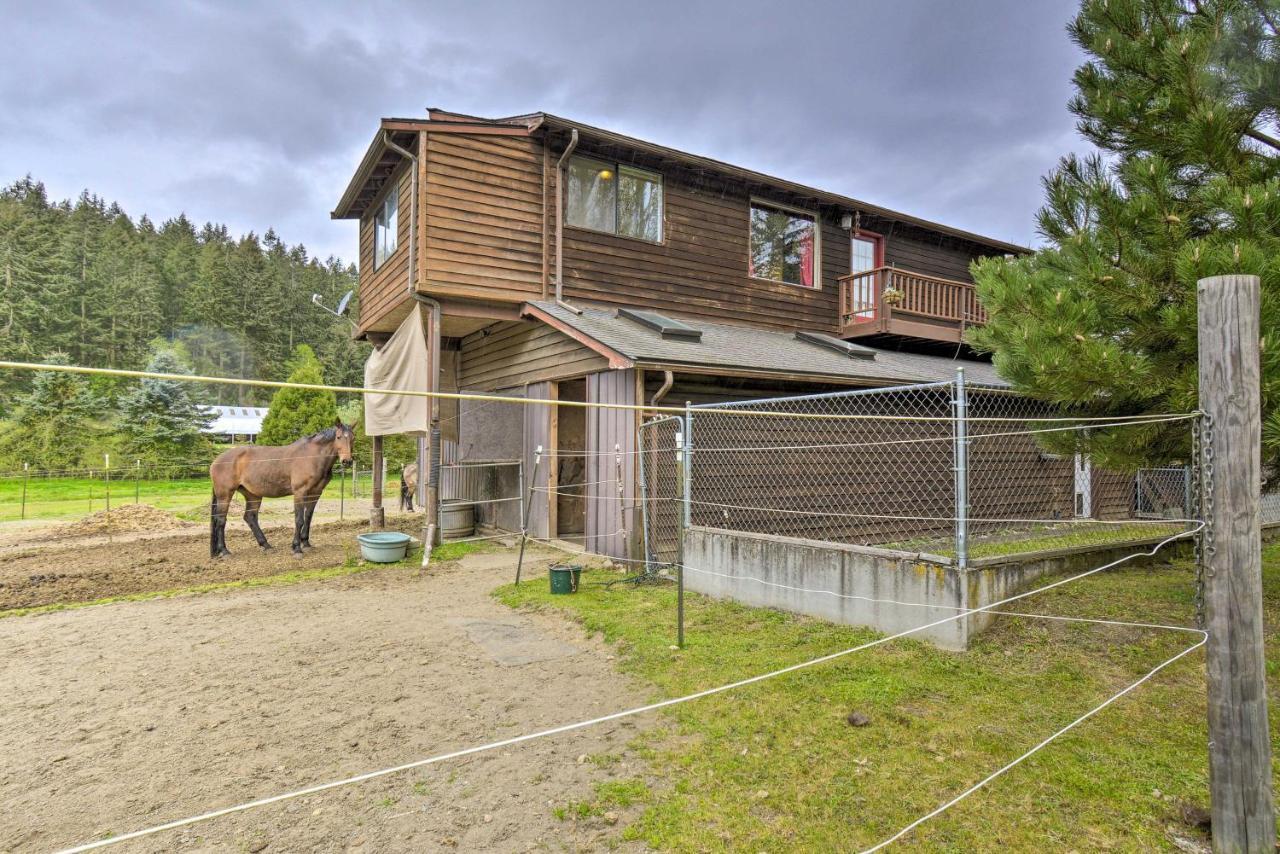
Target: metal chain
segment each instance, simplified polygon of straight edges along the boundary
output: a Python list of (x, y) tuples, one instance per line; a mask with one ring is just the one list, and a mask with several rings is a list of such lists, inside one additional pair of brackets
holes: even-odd
[(1196, 484), (1202, 527), (1200, 534), (1196, 537), (1195, 576), (1195, 614), (1197, 627), (1203, 629), (1205, 625), (1205, 580), (1207, 568), (1216, 554), (1215, 534), (1212, 524), (1214, 504), (1215, 451), (1211, 416), (1206, 413), (1202, 415), (1193, 436), (1197, 451), (1193, 456), (1193, 480)]

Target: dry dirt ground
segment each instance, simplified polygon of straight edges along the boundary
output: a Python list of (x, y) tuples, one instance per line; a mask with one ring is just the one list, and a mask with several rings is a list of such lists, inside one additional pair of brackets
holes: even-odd
[[(362, 521), (316, 521), (311, 532), (314, 548), (297, 558), (291, 553), (292, 522), (264, 520), (264, 529), (273, 548), (265, 552), (258, 547), (247, 527), (236, 517), (226, 528), (231, 556), (214, 560), (209, 557), (209, 533), (205, 525), (190, 525), (170, 516), (174, 526), (118, 533), (111, 536), (58, 536), (67, 527), (62, 523), (43, 523), (19, 527), (9, 524), (0, 528), (0, 611), (66, 602), (90, 601), (102, 598), (339, 566), (357, 554), (356, 534), (368, 526)], [(387, 525), (420, 535), (421, 516), (389, 516)]]
[[(557, 617), (514, 613), (492, 600), (490, 590), (513, 577), (514, 555), (506, 550), (475, 554), (428, 570), (393, 568), (313, 582), (108, 605), (0, 620), (0, 851), (45, 851), (628, 707), (646, 698), (612, 667), (607, 647)], [(648, 720), (639, 717), (409, 771), (154, 835), (107, 851), (449, 851), (602, 850), (614, 845), (629, 815), (560, 822), (552, 808), (592, 798), (595, 783), (646, 774), (624, 746)], [(157, 558), (189, 547), (168, 541), (154, 547)], [(549, 553), (540, 553), (536, 573), (543, 574)]]

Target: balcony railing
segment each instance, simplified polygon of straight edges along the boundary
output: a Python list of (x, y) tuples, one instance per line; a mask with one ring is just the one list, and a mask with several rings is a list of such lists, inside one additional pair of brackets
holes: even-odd
[(988, 315), (977, 300), (975, 285), (890, 267), (882, 267), (840, 277), (840, 333), (845, 337), (879, 334), (894, 334), (940, 341), (959, 342), (968, 327), (985, 323)]

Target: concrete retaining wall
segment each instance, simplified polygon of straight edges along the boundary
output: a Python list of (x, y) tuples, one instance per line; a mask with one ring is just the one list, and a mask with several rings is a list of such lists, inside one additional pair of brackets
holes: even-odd
[[(889, 634), (923, 626), (1003, 599), (1029, 588), (1036, 579), (1049, 575), (1084, 571), (1151, 547), (1156, 540), (1119, 546), (1067, 549), (1036, 555), (975, 561), (963, 572), (945, 557), (693, 526), (685, 537), (685, 585), (690, 590), (751, 605), (804, 614), (848, 625), (865, 626)], [(946, 649), (964, 650), (973, 636), (994, 621), (995, 615), (980, 613), (944, 622), (913, 634)], [(1014, 610), (1036, 611), (1034, 599), (1011, 606)], [(1174, 553), (1172, 544), (1160, 552), (1159, 560), (1166, 560)], [(1138, 563), (1144, 558), (1133, 558), (1128, 564)]]

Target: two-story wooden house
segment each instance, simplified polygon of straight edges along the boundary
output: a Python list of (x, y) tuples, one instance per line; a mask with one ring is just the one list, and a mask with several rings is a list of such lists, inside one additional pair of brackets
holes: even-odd
[[(1026, 252), (1022, 247), (545, 113), (486, 120), (433, 109), (425, 119), (384, 119), (332, 217), (360, 221), (359, 334), (379, 345), (420, 301), (432, 308), (426, 332), (437, 359), (431, 370), (437, 389), (508, 393), (541, 399), (674, 404), (952, 379), (966, 326), (984, 321), (969, 275), (969, 262), (984, 255)], [(444, 403), (440, 422), (445, 459), (530, 455), (540, 445), (565, 455), (541, 470), (530, 523), (533, 535), (580, 538), (591, 551), (622, 556), (633, 549), (637, 520), (633, 505), (618, 501), (611, 449), (621, 448), (622, 494), (634, 496), (637, 411), (512, 406), (505, 429), (469, 406)], [(974, 382), (999, 382), (988, 362), (965, 362)], [(583, 500), (557, 494), (580, 483)]]

